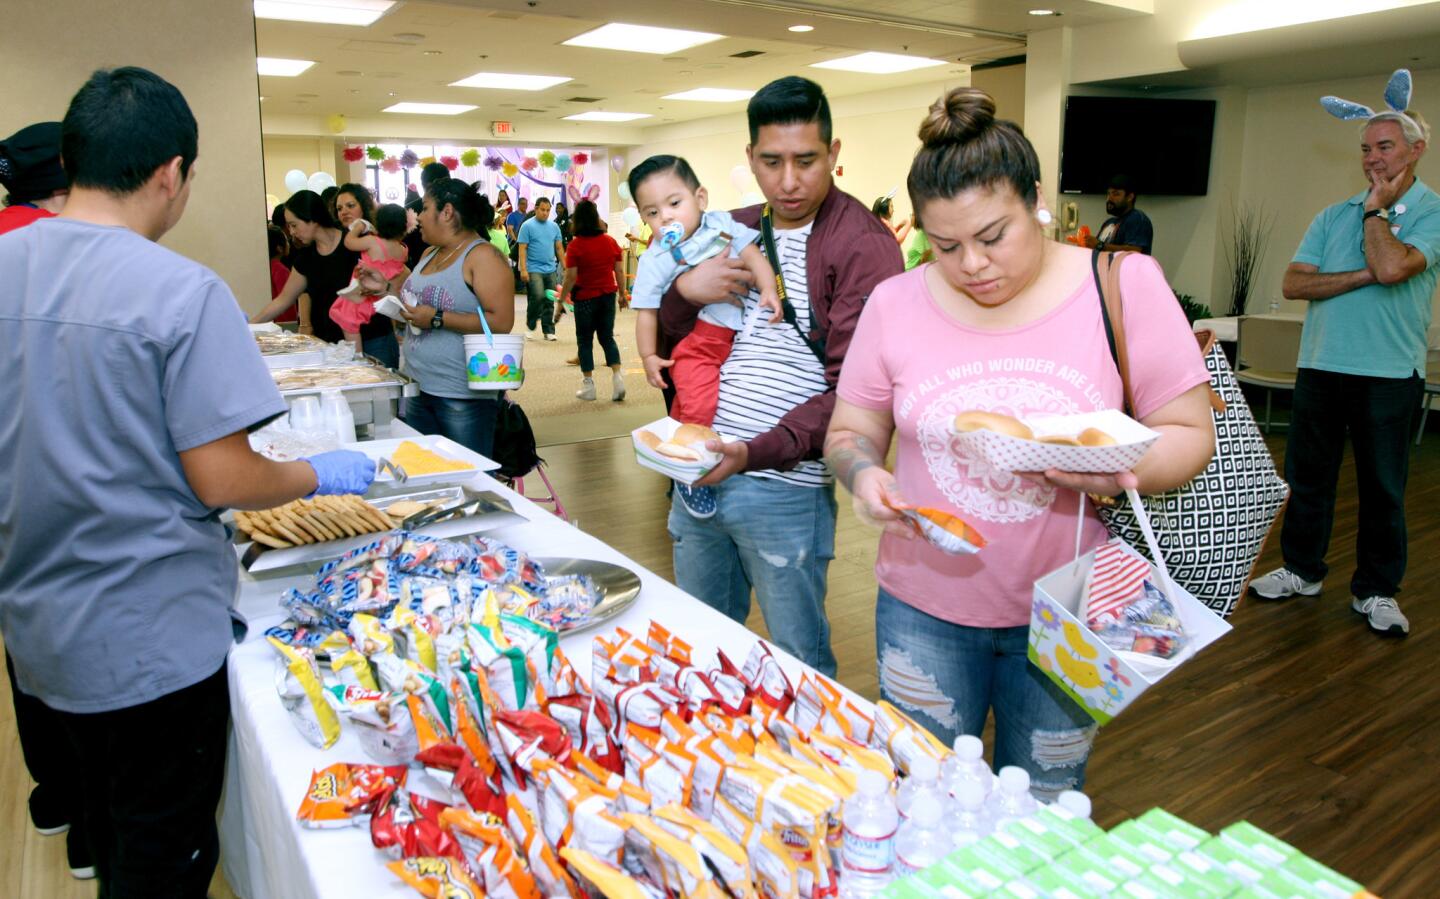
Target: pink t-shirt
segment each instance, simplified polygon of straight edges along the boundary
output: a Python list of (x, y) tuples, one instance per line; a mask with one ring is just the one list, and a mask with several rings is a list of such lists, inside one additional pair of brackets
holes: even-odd
[[(899, 443), (895, 473), (902, 493), (912, 504), (955, 512), (979, 530), (989, 544), (978, 555), (950, 556), (922, 541), (882, 536), (876, 572), (880, 585), (899, 599), (935, 617), (973, 627), (1014, 627), (1029, 622), (1034, 580), (1073, 560), (1079, 493), (1039, 485), (958, 455), (948, 434), (954, 415), (967, 410), (994, 411), (1022, 418), (1042, 414), (1073, 414), (1123, 406), (1121, 381), (1109, 352), (1094, 281), (1087, 278), (1064, 303), (1038, 320), (1013, 330), (989, 331), (963, 326), (941, 310), (929, 292), (923, 266), (877, 285), (865, 306), (839, 380), (838, 396), (860, 408), (892, 411)], [(1198, 345), (1160, 269), (1152, 258), (1134, 255), (1121, 266), (1121, 286), (1136, 417), (1142, 419), (1208, 377)], [(1082, 545), (1086, 551), (1104, 542), (1107, 533), (1087, 501)]]

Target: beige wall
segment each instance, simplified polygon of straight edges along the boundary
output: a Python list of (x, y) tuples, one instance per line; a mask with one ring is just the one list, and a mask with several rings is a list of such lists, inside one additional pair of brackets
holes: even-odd
[(263, 140), (264, 185), (266, 194), (274, 196), (282, 203), (291, 193), (284, 183), (285, 174), (292, 169), (302, 170), (308, 176), (317, 172), (324, 172), (336, 178), (337, 183), (346, 181), (347, 177), (341, 177), (342, 172), (348, 173), (348, 165), (342, 169), (336, 167), (337, 141), (333, 138), (309, 137), (280, 137), (266, 135)]
[(94, 0), (49, 0), (6, 3), (0, 59), (0, 82), (10, 86), (0, 110), (0, 133), (6, 134), (35, 121), (62, 119), (72, 95), (96, 67), (136, 65), (151, 69), (179, 87), (199, 122), (200, 142), (198, 172), (185, 217), (161, 243), (214, 269), (232, 287), (244, 308), (257, 310), (269, 296), (267, 245), (254, 199), (261, 180), (261, 151), (252, 3), (247, 0), (207, 0), (200, 16), (194, 3), (177, 0), (151, 0), (145, 3), (99, 3)]
[[(904, 185), (912, 156), (919, 145), (917, 130), (930, 105), (948, 88), (969, 83), (966, 75), (958, 75), (952, 80), (840, 98), (831, 98), (834, 136), (842, 142), (839, 163), (844, 172), (835, 179), (837, 185), (867, 205), (895, 187), (894, 213), (897, 221), (912, 213)], [(747, 169), (735, 176), (741, 184), (738, 189), (732, 181), (733, 168), (746, 165), (745, 148), (748, 142), (748, 128), (744, 112), (647, 130), (644, 143), (626, 150), (627, 169), (652, 154), (667, 153), (686, 157), (709, 192), (713, 203), (725, 209), (738, 205), (745, 192), (759, 192)]]
[(1010, 120), (1025, 128), (1026, 82), (1026, 67), (1024, 63), (999, 67), (973, 70), (970, 74), (972, 86), (987, 91), (996, 101), (997, 117)]

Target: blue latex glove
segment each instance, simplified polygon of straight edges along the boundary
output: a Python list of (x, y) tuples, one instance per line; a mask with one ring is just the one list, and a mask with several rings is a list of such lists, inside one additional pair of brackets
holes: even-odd
[(318, 488), (310, 495), (363, 494), (373, 482), (376, 468), (374, 461), (360, 451), (336, 450), (315, 455), (304, 459), (316, 472)]

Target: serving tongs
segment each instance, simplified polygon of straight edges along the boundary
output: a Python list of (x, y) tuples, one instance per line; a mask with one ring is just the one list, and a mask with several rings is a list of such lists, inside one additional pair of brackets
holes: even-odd
[(461, 500), (441, 507), (422, 510), (404, 519), (398, 527), (403, 530), (414, 530), (440, 521), (495, 512), (514, 513), (513, 507), (499, 495), (491, 492), (477, 494), (466, 490)]
[(377, 472), (388, 471), (393, 478), (395, 484), (404, 485), (408, 480), (408, 475), (402, 467), (394, 463), (388, 458), (382, 457), (377, 460), (376, 465)]

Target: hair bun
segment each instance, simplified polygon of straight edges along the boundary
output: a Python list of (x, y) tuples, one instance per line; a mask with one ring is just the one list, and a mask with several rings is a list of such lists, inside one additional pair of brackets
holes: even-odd
[(920, 125), (918, 136), (926, 148), (968, 142), (991, 126), (995, 119), (996, 106), (993, 98), (982, 89), (971, 87), (960, 87), (951, 90), (930, 106), (928, 115)]

